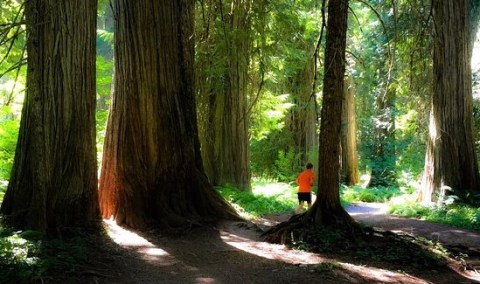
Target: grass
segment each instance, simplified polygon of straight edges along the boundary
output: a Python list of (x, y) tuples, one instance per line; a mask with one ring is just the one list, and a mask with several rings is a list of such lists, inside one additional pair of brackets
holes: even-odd
[(347, 203), (360, 202), (386, 202), (392, 198), (401, 195), (402, 193), (399, 188), (395, 187), (385, 187), (365, 188), (361, 186), (354, 186), (348, 187), (342, 185), (341, 190), (341, 196), (343, 201)]
[(464, 204), (456, 203), (438, 207), (439, 206), (428, 206), (420, 204), (411, 198), (402, 198), (402, 201), (392, 202), (389, 208), (389, 213), (407, 217), (417, 218), (428, 221), (471, 230), (480, 231), (480, 208), (475, 208)]
[(297, 205), (296, 188), (286, 183), (266, 183), (258, 182), (253, 185), (251, 192), (245, 191), (239, 191), (232, 187), (217, 187), (218, 192), (229, 202), (233, 205), (242, 216), (248, 218), (261, 216), (274, 213), (291, 211)]
[[(357, 202), (390, 202), (390, 213), (402, 216), (417, 218), (428, 221), (449, 225), (455, 227), (480, 231), (480, 208), (475, 208), (461, 204), (451, 204), (440, 208), (424, 206), (411, 199), (411, 195), (405, 194), (404, 191), (394, 187), (388, 188), (383, 187), (375, 188), (364, 188), (360, 186), (346, 187), (342, 185), (341, 194), (341, 198), (342, 204)], [(296, 186), (285, 183), (279, 183), (260, 181), (254, 183), (251, 192), (239, 191), (232, 187), (218, 187), (217, 189), (224, 198), (233, 205), (242, 216), (246, 218), (253, 218), (270, 214), (290, 211), (297, 205)]]

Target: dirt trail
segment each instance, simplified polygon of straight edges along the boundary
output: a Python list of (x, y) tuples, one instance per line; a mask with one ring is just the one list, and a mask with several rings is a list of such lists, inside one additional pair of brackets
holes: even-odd
[[(161, 236), (160, 232), (130, 232), (111, 223), (106, 223), (107, 230), (114, 241), (110, 247), (108, 261), (104, 271), (98, 271), (99, 276), (93, 282), (100, 283), (242, 283), (391, 283), (480, 283), (480, 274), (471, 271), (460, 271), (458, 267), (437, 269), (427, 268), (407, 269), (394, 263), (370, 263), (356, 259), (346, 259), (340, 255), (328, 255), (309, 253), (290, 249), (282, 245), (264, 243), (259, 237), (261, 233), (254, 224), (242, 222), (226, 222), (213, 229), (194, 229), (188, 234), (177, 238)], [(460, 244), (475, 250), (479, 249), (480, 234), (411, 219), (404, 219), (385, 214), (384, 207), (377, 204), (358, 204), (346, 208), (354, 218), (371, 226), (389, 230), (422, 235), (426, 237), (454, 244)], [(291, 217), (291, 213), (272, 215), (255, 221), (259, 227), (268, 227)]]

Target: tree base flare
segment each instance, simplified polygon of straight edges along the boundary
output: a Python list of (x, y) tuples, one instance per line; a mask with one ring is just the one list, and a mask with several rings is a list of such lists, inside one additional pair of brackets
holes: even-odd
[(364, 233), (362, 227), (347, 213), (341, 207), (340, 210), (324, 210), (320, 212), (320, 208), (313, 207), (312, 209), (302, 214), (292, 216), (288, 221), (279, 224), (273, 227), (262, 234), (262, 237), (265, 241), (273, 243), (290, 244), (303, 239), (312, 232), (325, 229), (338, 232), (346, 238), (350, 240), (354, 240)]

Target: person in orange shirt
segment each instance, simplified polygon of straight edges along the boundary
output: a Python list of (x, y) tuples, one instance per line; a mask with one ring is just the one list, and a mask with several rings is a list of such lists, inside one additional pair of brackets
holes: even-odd
[(313, 163), (306, 163), (306, 169), (300, 173), (296, 180), (298, 186), (298, 199), (299, 203), (297, 207), (295, 208), (294, 212), (297, 214), (301, 212), (303, 208), (305, 202), (307, 202), (309, 209), (311, 206), (312, 194), (312, 188), (315, 177), (313, 170)]

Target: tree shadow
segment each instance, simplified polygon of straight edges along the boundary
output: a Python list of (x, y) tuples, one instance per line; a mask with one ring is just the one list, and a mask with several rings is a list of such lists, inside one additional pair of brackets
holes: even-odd
[[(143, 232), (129, 232), (124, 240), (115, 240), (116, 244), (112, 249), (117, 253), (115, 264), (118, 275), (106, 278), (104, 282), (127, 283), (350, 283), (354, 282), (361, 283), (381, 282), (386, 283), (424, 283), (428, 281), (436, 283), (447, 278), (451, 283), (467, 280), (446, 266), (443, 270), (408, 269), (409, 275), (395, 271), (402, 267), (391, 263), (371, 262), (371, 266), (365, 266), (367, 261), (336, 253), (318, 254), (287, 249), (283, 246), (262, 242), (259, 237), (260, 233), (254, 224), (246, 222), (225, 222), (214, 228), (193, 228), (180, 236), (165, 236), (158, 230)], [(109, 226), (108, 230), (121, 231), (126, 229), (120, 227), (113, 229)], [(139, 238), (139, 242), (135, 245), (135, 238)]]

